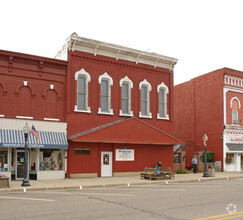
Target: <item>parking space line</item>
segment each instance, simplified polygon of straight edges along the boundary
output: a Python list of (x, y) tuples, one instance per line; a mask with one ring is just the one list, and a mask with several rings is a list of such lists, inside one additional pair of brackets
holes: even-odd
[(230, 213), (224, 214), (213, 216), (208, 217), (204, 218), (194, 219), (195, 220), (223, 220), (235, 218), (242, 217), (243, 215), (241, 215), (239, 214), (243, 214), (243, 212), (237, 212), (233, 213)]
[[(108, 193), (110, 194), (104, 193), (90, 193), (86, 192), (88, 193), (82, 192), (73, 193), (69, 192), (43, 192), (41, 193), (51, 194), (55, 194), (70, 195), (94, 195), (99, 196), (97, 195), (106, 196), (119, 196), (132, 197), (136, 195), (126, 194), (116, 194)], [(34, 192), (37, 193), (39, 192)]]
[(52, 202), (56, 200), (44, 199), (32, 198), (18, 197), (0, 197), (0, 199), (9, 199), (20, 200), (24, 200), (39, 201)]

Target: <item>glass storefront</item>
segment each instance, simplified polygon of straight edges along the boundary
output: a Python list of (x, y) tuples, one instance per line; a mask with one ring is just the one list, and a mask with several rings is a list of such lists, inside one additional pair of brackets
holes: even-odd
[(39, 166), (39, 170), (64, 170), (64, 152), (56, 149), (54, 150), (44, 149), (40, 149), (39, 156), (39, 162), (40, 160)]
[(7, 171), (8, 167), (8, 149), (0, 148), (0, 171)]

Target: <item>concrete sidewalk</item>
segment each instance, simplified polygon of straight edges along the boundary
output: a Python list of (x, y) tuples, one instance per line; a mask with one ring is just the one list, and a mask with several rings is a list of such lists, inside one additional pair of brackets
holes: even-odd
[[(25, 188), (28, 190), (43, 190), (66, 189), (75, 189), (97, 187), (120, 186), (126, 186), (144, 184), (162, 183), (169, 184), (173, 183), (194, 182), (198, 182), (214, 180), (229, 180), (233, 178), (243, 178), (243, 172), (217, 172), (214, 177), (202, 177), (204, 173), (200, 173), (194, 174), (193, 173), (187, 174), (175, 174), (175, 178), (173, 180), (169, 179), (163, 180), (155, 180), (141, 179), (140, 176), (115, 177), (101, 178), (90, 178), (74, 179), (52, 180), (41, 180), (43, 181), (30, 180), (30, 186)], [(24, 187), (21, 187), (22, 181), (10, 181), (10, 188), (0, 188), (0, 192), (5, 192), (12, 191), (10, 192), (19, 191), (24, 191)]]

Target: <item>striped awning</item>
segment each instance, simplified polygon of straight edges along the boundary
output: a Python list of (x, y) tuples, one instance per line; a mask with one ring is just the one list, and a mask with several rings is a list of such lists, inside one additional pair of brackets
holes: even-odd
[[(40, 143), (35, 137), (35, 136), (30, 133), (29, 132), (28, 141), (28, 148), (35, 148), (56, 149), (67, 149), (68, 147), (67, 137), (65, 133), (63, 132), (53, 132), (43, 131), (39, 131), (37, 132), (40, 138)], [(18, 130), (0, 129), (0, 147), (11, 148), (21, 148), (25, 147), (25, 143), (24, 134), (22, 130)]]

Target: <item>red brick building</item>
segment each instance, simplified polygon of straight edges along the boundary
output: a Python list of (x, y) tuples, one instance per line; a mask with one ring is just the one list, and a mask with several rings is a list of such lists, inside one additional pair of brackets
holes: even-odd
[(172, 58), (152, 53), (144, 52), (125, 47), (79, 37), (74, 33), (69, 38), (57, 57), (67, 59), (69, 63), (67, 75), (67, 115), (69, 148), (68, 153), (68, 177), (107, 176), (129, 175), (142, 170), (145, 166), (152, 167), (161, 160), (163, 166), (173, 167), (173, 146), (181, 142), (168, 134), (173, 134), (174, 111), (173, 106), (173, 68), (178, 60)]
[(243, 73), (238, 71), (227, 68), (223, 68), (198, 77), (179, 85), (175, 86), (175, 119), (175, 135), (185, 143), (186, 159), (186, 166), (191, 167), (191, 160), (195, 152), (204, 150), (202, 135), (207, 134), (208, 138), (207, 146), (207, 150), (214, 152), (214, 160), (221, 164), (221, 169), (225, 171), (238, 171), (242, 170), (243, 152), (243, 120), (242, 122), (243, 113), (241, 108), (241, 104), (243, 101)]
[(67, 62), (58, 60), (7, 51), (0, 50), (0, 173), (12, 178), (13, 179), (22, 179), (24, 170), (24, 141), (23, 128), (27, 122), (31, 129), (33, 124), (40, 137), (40, 142), (31, 134), (29, 134), (28, 143), (28, 171), (30, 178), (39, 179), (57, 179), (65, 177), (65, 149), (67, 149), (66, 126), (66, 82)]

